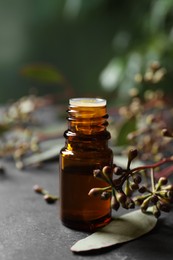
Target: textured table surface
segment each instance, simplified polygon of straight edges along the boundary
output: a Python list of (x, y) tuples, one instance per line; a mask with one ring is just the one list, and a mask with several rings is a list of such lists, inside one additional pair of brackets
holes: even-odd
[(111, 259), (118, 260), (148, 260), (173, 259), (173, 211), (163, 216), (159, 221), (155, 229), (148, 234), (136, 240), (117, 246), (94, 252), (82, 254), (75, 254), (70, 251), (70, 247), (78, 240), (87, 236), (88, 234), (71, 230), (63, 226), (59, 219), (59, 213), (58, 202), (53, 205), (46, 204), (41, 195), (37, 194), (33, 191), (33, 185), (38, 184), (44, 187), (52, 193), (58, 194), (58, 162), (50, 162), (44, 165), (44, 167), (39, 169), (28, 169), (24, 171), (18, 171), (12, 162), (6, 162), (6, 173), (0, 176), (0, 260), (55, 260), (64, 259), (68, 260), (75, 259), (103, 259), (107, 260)]

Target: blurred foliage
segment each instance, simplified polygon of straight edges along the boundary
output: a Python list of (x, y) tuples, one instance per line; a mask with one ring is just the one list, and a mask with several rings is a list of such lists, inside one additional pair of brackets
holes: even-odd
[[(60, 69), (73, 87), (73, 95), (80, 96), (103, 96), (110, 100), (111, 104), (127, 102), (128, 98), (128, 91), (134, 87), (134, 78), (136, 74), (143, 74), (146, 68), (151, 61), (158, 61), (167, 71), (167, 78), (161, 82), (152, 85), (153, 90), (161, 89), (165, 92), (172, 92), (172, 70), (173, 50), (172, 46), (173, 40), (173, 0), (143, 0), (139, 1), (135, 0), (128, 1), (122, 0), (92, 0), (87, 1), (83, 0), (53, 0), (49, 1), (43, 0), (29, 1), (29, 0), (5, 1), (1, 0), (2, 4), (0, 12), (0, 29), (3, 40), (0, 46), (0, 74), (1, 80), (0, 93), (1, 101), (6, 90), (8, 99), (18, 96), (26, 95), (29, 88), (34, 85), (38, 90), (39, 94), (51, 92), (55, 92), (61, 95), (61, 89), (56, 85), (38, 83), (22, 77), (18, 74), (21, 69), (29, 64), (40, 63), (48, 63)], [(149, 82), (146, 84), (139, 84), (138, 87), (142, 94), (146, 89), (152, 88)], [(46, 72), (44, 78), (47, 82), (46, 76), (52, 78), (52, 74)]]

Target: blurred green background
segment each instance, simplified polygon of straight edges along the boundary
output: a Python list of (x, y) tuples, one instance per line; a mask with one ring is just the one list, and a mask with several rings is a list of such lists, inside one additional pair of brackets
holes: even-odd
[[(72, 96), (100, 96), (108, 98), (113, 102), (117, 100), (126, 100), (128, 91), (135, 86), (134, 77), (135, 75), (142, 72), (150, 62), (157, 60), (168, 70), (169, 76), (165, 82), (156, 87), (172, 93), (173, 36), (173, 0), (167, 0), (75, 0), (0, 0), (0, 103), (16, 99), (29, 93), (31, 89), (37, 89), (37, 94), (41, 95), (51, 93), (56, 93), (61, 101)], [(26, 72), (27, 67), (36, 64), (35, 71)], [(54, 74), (50, 74), (52, 69)], [(37, 76), (37, 71), (41, 76)]]

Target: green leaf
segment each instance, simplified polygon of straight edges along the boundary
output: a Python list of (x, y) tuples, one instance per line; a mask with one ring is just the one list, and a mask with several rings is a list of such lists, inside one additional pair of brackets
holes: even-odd
[(147, 233), (152, 230), (155, 226), (157, 222), (157, 220), (153, 215), (149, 214), (143, 214), (140, 209), (135, 211), (131, 212), (124, 215), (118, 218), (113, 219), (108, 225), (102, 228), (98, 231), (85, 238), (80, 240), (75, 244), (71, 247), (71, 250), (75, 252), (79, 252), (93, 250), (107, 247), (121, 243), (130, 241), (135, 239)]
[(63, 76), (59, 71), (58, 69), (50, 65), (46, 64), (30, 64), (32, 65), (25, 66), (22, 70), (21, 72), (23, 76), (25, 76), (37, 81), (44, 83), (55, 84), (64, 84), (65, 80)]
[(123, 123), (120, 129), (118, 134), (117, 139), (116, 145), (119, 146), (127, 145), (128, 143), (127, 135), (131, 132), (135, 131), (136, 129), (136, 118), (134, 117), (132, 118), (131, 118)]

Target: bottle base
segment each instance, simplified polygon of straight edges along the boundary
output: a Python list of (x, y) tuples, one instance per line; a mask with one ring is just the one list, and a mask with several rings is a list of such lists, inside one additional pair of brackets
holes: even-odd
[(91, 221), (76, 221), (69, 219), (64, 218), (61, 220), (63, 225), (71, 229), (78, 230), (78, 231), (93, 232), (95, 231), (99, 228), (106, 226), (111, 220), (111, 214), (107, 214), (107, 215), (95, 220)]

